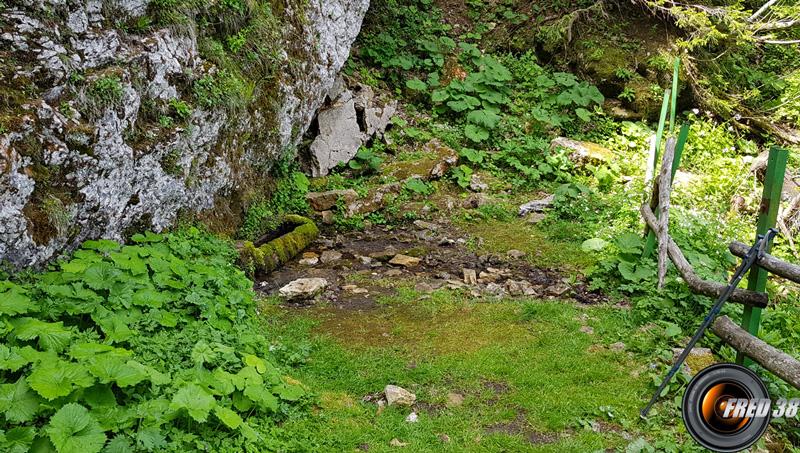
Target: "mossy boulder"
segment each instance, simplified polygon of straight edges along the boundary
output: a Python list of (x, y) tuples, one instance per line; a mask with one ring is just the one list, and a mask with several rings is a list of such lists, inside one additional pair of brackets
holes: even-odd
[(289, 231), (284, 234), (274, 238), (268, 233), (255, 242), (245, 241), (239, 245), (239, 261), (242, 268), (251, 276), (268, 274), (288, 262), (311, 244), (319, 236), (319, 230), (312, 220), (298, 215), (286, 215), (278, 231)]

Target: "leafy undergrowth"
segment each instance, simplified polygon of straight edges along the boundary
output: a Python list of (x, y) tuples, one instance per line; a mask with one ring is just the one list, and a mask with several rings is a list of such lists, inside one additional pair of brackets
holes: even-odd
[(231, 265), (235, 254), (229, 244), (192, 229), (166, 235), (146, 234), (133, 236), (133, 246), (105, 240), (87, 241), (71, 258), (51, 266), (49, 271), (28, 276), (20, 281), (0, 281), (0, 309), (3, 339), (0, 350), (0, 410), (3, 414), (0, 447), (1, 451), (80, 453), (144, 451), (262, 451), (274, 448), (271, 431), (276, 422), (306, 405), (306, 391), (299, 383), (283, 376), (268, 353), (269, 346), (256, 320), (252, 284), (241, 271)]
[[(307, 439), (311, 451), (349, 451), (356, 447), (373, 451), (391, 451), (390, 440), (397, 438), (413, 451), (591, 451), (624, 448), (635, 440), (648, 447), (674, 451), (688, 439), (673, 412), (656, 416), (651, 426), (640, 423), (637, 410), (649, 392), (651, 375), (646, 358), (629, 351), (613, 351), (608, 345), (622, 338), (635, 347), (627, 311), (609, 307), (581, 307), (558, 301), (510, 299), (488, 302), (456, 291), (438, 290), (427, 298), (408, 288), (383, 301), (383, 309), (360, 312), (323, 307), (301, 312), (286, 312), (268, 305), (264, 308), (271, 321), (269, 331), (291, 344), (310, 342), (311, 359), (297, 369), (298, 376), (320, 393), (320, 411), (308, 418), (294, 420), (284, 425), (285, 433)], [(391, 382), (417, 394), (418, 423), (404, 421), (412, 409), (391, 406), (382, 411), (373, 403), (361, 401), (364, 396), (378, 393)], [(464, 395), (463, 405), (448, 404), (448, 393)], [(581, 331), (589, 326), (593, 333)]]

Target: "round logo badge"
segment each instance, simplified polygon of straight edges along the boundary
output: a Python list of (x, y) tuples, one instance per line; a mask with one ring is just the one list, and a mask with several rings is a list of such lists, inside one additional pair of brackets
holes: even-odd
[(683, 419), (688, 432), (702, 446), (716, 452), (736, 452), (747, 449), (760, 439), (767, 429), (770, 419), (770, 400), (766, 387), (759, 377), (749, 369), (738, 365), (725, 363), (714, 365), (704, 369), (691, 380), (684, 394), (682, 408)]

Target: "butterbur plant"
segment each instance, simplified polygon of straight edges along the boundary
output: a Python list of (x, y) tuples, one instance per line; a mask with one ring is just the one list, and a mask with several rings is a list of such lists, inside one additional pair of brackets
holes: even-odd
[(252, 283), (230, 263), (235, 252), (225, 243), (192, 229), (164, 236), (151, 233), (135, 235), (131, 246), (107, 240), (87, 241), (72, 257), (25, 282), (0, 281), (0, 314), (2, 318), (0, 356), (0, 411), (3, 415), (0, 450), (9, 452), (54, 451), (61, 453), (95, 453), (104, 451), (240, 451), (265, 439), (261, 429), (305, 397), (306, 391), (297, 382), (289, 383), (268, 356), (268, 343), (255, 324)]

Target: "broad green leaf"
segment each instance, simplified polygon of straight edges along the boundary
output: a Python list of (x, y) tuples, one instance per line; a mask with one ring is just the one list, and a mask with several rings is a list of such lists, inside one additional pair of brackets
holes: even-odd
[(209, 362), (214, 362), (216, 359), (216, 354), (214, 350), (204, 341), (200, 339), (195, 345), (192, 350), (191, 355), (192, 359), (195, 364), (202, 365)]
[(278, 408), (278, 399), (262, 385), (251, 385), (246, 387), (243, 394), (263, 410), (268, 410), (276, 412)]
[(135, 332), (128, 327), (128, 321), (122, 313), (118, 312), (101, 319), (96, 319), (93, 317), (105, 335), (107, 340), (114, 343), (124, 342), (133, 336)]
[(478, 126), (474, 124), (467, 124), (464, 131), (467, 138), (475, 142), (480, 142), (489, 138), (489, 132), (482, 127)]
[(681, 329), (677, 324), (671, 323), (667, 323), (667, 327), (665, 329), (665, 335), (668, 337), (675, 337), (681, 334)]
[(438, 103), (446, 101), (449, 97), (449, 95), (446, 89), (437, 89), (439, 90), (434, 90), (431, 94), (431, 101), (435, 103)]
[(609, 244), (605, 240), (598, 238), (593, 238), (587, 240), (582, 243), (581, 248), (584, 251), (599, 251), (605, 248)]
[(248, 366), (254, 367), (257, 371), (261, 374), (265, 373), (267, 369), (267, 362), (259, 357), (251, 354), (245, 354), (243, 358), (243, 362)]
[(57, 453), (57, 451), (48, 437), (46, 437), (44, 431), (41, 431), (40, 435), (35, 438), (32, 445), (29, 453)]
[(417, 91), (423, 91), (427, 89), (427, 84), (421, 80), (417, 78), (412, 78), (414, 79), (407, 80), (406, 83), (406, 87), (412, 90)]
[(14, 384), (4, 384), (0, 385), (0, 411), (4, 412), (7, 421), (15, 423), (21, 423), (31, 421), (39, 410), (42, 401), (29, 387), (24, 377), (20, 377)]
[(159, 234), (154, 233), (147, 230), (144, 234), (137, 234), (133, 235), (131, 239), (135, 242), (140, 243), (155, 243), (164, 241), (164, 236)]
[(214, 409), (214, 412), (217, 417), (221, 421), (230, 429), (236, 429), (242, 424), (243, 420), (237, 413), (230, 409), (222, 406), (217, 405)]
[(103, 384), (114, 382), (120, 387), (126, 387), (135, 385), (148, 378), (148, 375), (141, 369), (142, 365), (132, 360), (126, 361), (117, 357), (109, 356), (99, 356), (90, 361), (88, 368), (89, 372), (97, 378)]
[(158, 451), (167, 447), (167, 442), (166, 438), (159, 428), (157, 427), (146, 427), (139, 430), (136, 435), (137, 444), (148, 451)]
[(122, 358), (126, 358), (131, 356), (132, 352), (126, 349), (98, 343), (80, 343), (71, 345), (69, 352), (70, 357), (77, 360), (85, 360), (94, 358), (101, 355), (105, 355)]
[(108, 406), (116, 406), (117, 403), (116, 398), (111, 388), (111, 385), (106, 385), (96, 384), (94, 386), (84, 389), (83, 394), (84, 401), (93, 408)]
[(99, 262), (93, 264), (86, 269), (82, 275), (82, 280), (86, 285), (95, 290), (110, 289), (117, 280), (121, 272), (110, 263), (106, 262)]
[(18, 370), (30, 362), (31, 361), (20, 355), (18, 348), (14, 347), (8, 348), (7, 346), (0, 344), (0, 370), (5, 370), (16, 371)]
[(467, 116), (467, 121), (474, 124), (481, 126), (487, 129), (492, 129), (497, 126), (500, 120), (500, 116), (498, 114), (486, 109), (471, 111)]
[(591, 112), (583, 108), (579, 108), (575, 110), (575, 112), (579, 119), (580, 119), (585, 122), (586, 122), (590, 121), (591, 117)]
[(129, 439), (125, 436), (120, 434), (116, 436), (110, 441), (108, 443), (103, 450), (103, 453), (134, 453), (135, 451)]
[(49, 400), (68, 395), (76, 388), (82, 388), (89, 387), (94, 384), (94, 379), (90, 376), (86, 368), (81, 365), (58, 359), (55, 359), (43, 362), (33, 370), (28, 379), (28, 384), (40, 395)]
[(282, 399), (288, 401), (296, 401), (303, 397), (306, 393), (304, 389), (297, 385), (286, 384), (282, 384), (272, 388), (272, 392), (278, 396)]
[(151, 307), (156, 308), (160, 307), (169, 300), (169, 296), (153, 288), (144, 288), (137, 291), (133, 296), (131, 301), (134, 305)]
[(29, 450), (36, 434), (36, 429), (33, 427), (17, 427), (8, 430), (5, 434), (3, 439), (0, 445), (5, 453), (27, 453)]
[(63, 326), (63, 322), (51, 323), (45, 322), (38, 319), (27, 317), (12, 320), (16, 337), (22, 340), (31, 340), (38, 337), (38, 344), (42, 349), (60, 352), (68, 345), (71, 339), (72, 335), (71, 331)]
[(200, 422), (205, 422), (210, 412), (216, 405), (215, 399), (204, 389), (194, 384), (189, 384), (177, 391), (172, 400), (170, 407), (175, 410), (185, 409), (194, 420)]
[(229, 395), (235, 391), (234, 376), (233, 374), (227, 372), (221, 368), (217, 368), (213, 371), (212, 376), (213, 378), (212, 387), (222, 395)]
[(50, 439), (59, 453), (98, 453), (105, 443), (106, 437), (98, 423), (85, 407), (75, 403), (69, 403), (60, 408), (52, 417), (46, 430)]
[(640, 235), (630, 232), (626, 232), (616, 238), (615, 243), (622, 253), (629, 254), (637, 254), (641, 253), (643, 246), (643, 241)]
[(35, 309), (37, 307), (30, 298), (25, 294), (21, 288), (17, 287), (5, 292), (0, 292), (0, 314), (9, 315), (15, 315), (22, 314)]

